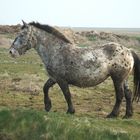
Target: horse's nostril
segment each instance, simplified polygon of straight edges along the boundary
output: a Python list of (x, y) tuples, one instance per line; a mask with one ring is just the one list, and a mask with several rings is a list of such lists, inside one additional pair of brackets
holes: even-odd
[(12, 54), (12, 51), (10, 49), (9, 53)]

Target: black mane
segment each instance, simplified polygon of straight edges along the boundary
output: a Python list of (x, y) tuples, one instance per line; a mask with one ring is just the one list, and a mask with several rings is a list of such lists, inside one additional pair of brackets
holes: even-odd
[[(61, 39), (67, 43), (71, 43), (72, 42), (68, 39), (66, 39), (68, 38), (56, 29), (48, 25), (41, 24), (37, 22), (32, 22), (28, 24), (43, 30), (49, 33), (54, 35), (60, 39)], [(24, 28), (24, 27), (23, 26), (23, 28)]]

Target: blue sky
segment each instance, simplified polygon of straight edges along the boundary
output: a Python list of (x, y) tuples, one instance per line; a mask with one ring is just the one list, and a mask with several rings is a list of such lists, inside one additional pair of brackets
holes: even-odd
[(140, 0), (0, 0), (0, 24), (17, 24), (21, 23), (21, 19), (25, 20), (26, 22), (37, 21), (41, 23), (43, 23), (51, 25), (61, 26), (78, 27), (116, 27), (121, 28), (119, 27), (132, 28), (140, 28)]

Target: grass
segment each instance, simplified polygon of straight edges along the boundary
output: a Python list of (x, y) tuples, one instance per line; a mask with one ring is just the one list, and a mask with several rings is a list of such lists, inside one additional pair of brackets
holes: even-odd
[(82, 47), (87, 47), (87, 45), (85, 44), (79, 44), (79, 47), (84, 48)]
[[(134, 117), (130, 120), (123, 120), (121, 119), (125, 112), (125, 99), (123, 102), (121, 107), (119, 119), (104, 119), (107, 114), (112, 110), (114, 103), (114, 90), (111, 79), (107, 79), (106, 81), (99, 85), (95, 87), (82, 89), (77, 87), (69, 86), (72, 94), (72, 98), (76, 111), (75, 115), (66, 115), (65, 113), (67, 109), (66, 103), (63, 95), (58, 85), (56, 85), (50, 89), (49, 95), (52, 100), (52, 109), (50, 113), (44, 112), (43, 95), (42, 88), (45, 82), (48, 78), (44, 67), (39, 57), (34, 50), (30, 50), (27, 54), (17, 59), (12, 59), (9, 55), (7, 50), (4, 46), (0, 48), (0, 140), (20, 140), (24, 139), (36, 140), (40, 140), (44, 139), (49, 140), (91, 140), (95, 139), (96, 140), (138, 140), (140, 136), (140, 122), (139, 124), (140, 118), (139, 104), (134, 103)], [(132, 76), (130, 76), (130, 84), (132, 89)]]
[[(136, 43), (137, 45), (134, 45), (131, 43), (132, 44), (127, 47), (134, 49), (132, 50), (136, 50), (135, 51), (140, 57), (140, 48), (138, 44), (139, 44), (140, 40), (140, 36), (138, 35), (132, 35), (134, 36), (130, 36), (129, 38), (133, 43), (133, 41), (138, 43)], [(132, 46), (133, 46), (133, 47), (132, 48)], [(135, 44), (135, 43), (134, 43), (134, 44)]]
[(131, 36), (131, 38), (136, 40), (140, 42), (140, 36)]
[(87, 39), (90, 41), (94, 41), (93, 42), (97, 40), (97, 36), (93, 35), (89, 35), (88, 37), (87, 35)]
[[(1, 140), (5, 138), (12, 140), (23, 140), (27, 139), (34, 140), (87, 140), (85, 139), (91, 140), (95, 139), (96, 140), (139, 140), (139, 132), (140, 125), (139, 121), (133, 120), (129, 121), (128, 120), (110, 119), (101, 119), (86, 117), (78, 117), (61, 113), (46, 113), (41, 111), (25, 109), (19, 109), (13, 110), (5, 109), (5, 108), (0, 110), (0, 136)], [(133, 133), (132, 131), (133, 128)]]

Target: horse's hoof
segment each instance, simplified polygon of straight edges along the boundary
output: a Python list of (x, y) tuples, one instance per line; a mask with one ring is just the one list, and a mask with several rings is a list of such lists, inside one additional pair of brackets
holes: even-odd
[(107, 114), (106, 118), (117, 118), (118, 115), (112, 113), (108, 115)]
[(52, 106), (50, 105), (52, 104), (47, 104), (45, 105), (45, 109), (48, 113), (49, 112)]
[(129, 114), (126, 115), (122, 118), (124, 119), (128, 119), (132, 118), (132, 114), (127, 115)]
[(74, 114), (75, 113), (75, 109), (68, 109), (67, 112), (67, 114)]

